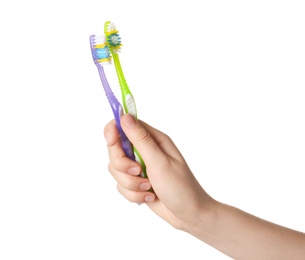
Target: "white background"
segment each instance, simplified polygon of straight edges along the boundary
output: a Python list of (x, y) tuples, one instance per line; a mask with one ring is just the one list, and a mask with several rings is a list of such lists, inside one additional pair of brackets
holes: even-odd
[[(98, 73), (91, 56), (89, 38), (91, 34), (102, 34), (104, 22), (110, 20), (116, 24), (124, 45), (120, 57), (125, 76), (136, 100), (139, 118), (170, 135), (185, 157), (194, 173), (203, 186), (214, 198), (242, 209), (257, 216), (305, 232), (304, 190), (305, 156), (305, 91), (305, 37), (305, 1), (134, 1), (91, 1), (52, 1), (1, 1), (0, 8), (0, 209), (0, 260), (43, 259), (147, 259), (229, 259), (223, 254), (185, 233), (176, 230), (156, 216), (144, 205), (139, 206), (129, 202), (118, 194), (115, 182), (107, 171), (108, 156), (103, 135), (103, 127), (113, 116), (102, 88)], [(108, 80), (117, 96), (121, 96), (113, 67), (107, 67)]]

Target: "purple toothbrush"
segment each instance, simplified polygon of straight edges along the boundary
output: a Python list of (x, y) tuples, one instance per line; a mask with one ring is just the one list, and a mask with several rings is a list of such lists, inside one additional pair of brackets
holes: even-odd
[(91, 35), (90, 38), (90, 43), (93, 60), (97, 67), (107, 98), (111, 106), (120, 136), (122, 144), (122, 147), (127, 157), (135, 161), (135, 157), (132, 145), (123, 131), (120, 123), (120, 119), (124, 112), (122, 106), (115, 96), (109, 85), (104, 71), (103, 66), (111, 63), (111, 59), (110, 52), (106, 44), (106, 39), (104, 35), (99, 36)]

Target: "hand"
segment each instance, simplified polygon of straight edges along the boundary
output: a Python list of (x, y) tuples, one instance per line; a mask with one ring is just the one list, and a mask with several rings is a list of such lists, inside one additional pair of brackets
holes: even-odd
[[(188, 229), (196, 226), (200, 221), (204, 221), (197, 216), (208, 216), (207, 212), (210, 212), (211, 207), (215, 202), (202, 188), (192, 173), (183, 157), (171, 139), (165, 134), (147, 124), (142, 121), (136, 120), (130, 115), (127, 114), (121, 117), (121, 124), (124, 131), (129, 139), (138, 150), (146, 164), (148, 179), (138, 176), (141, 171), (141, 167), (138, 163), (131, 160), (126, 157), (122, 148), (118, 132), (114, 121), (109, 122), (105, 127), (104, 134), (107, 141), (110, 162), (109, 165), (109, 171), (117, 182), (118, 191), (129, 201), (139, 203), (145, 203), (158, 215), (177, 229)], [(204, 210), (206, 214), (198, 214)], [(148, 191), (152, 188), (154, 192)]]

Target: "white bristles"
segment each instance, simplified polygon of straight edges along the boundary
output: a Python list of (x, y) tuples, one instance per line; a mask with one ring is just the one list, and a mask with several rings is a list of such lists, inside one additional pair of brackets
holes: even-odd
[(109, 32), (117, 29), (116, 28), (116, 27), (114, 23), (109, 23), (107, 27), (107, 31)]
[(106, 43), (106, 39), (105, 35), (97, 35), (99, 36), (95, 36), (94, 41), (96, 45), (101, 44), (105, 44)]

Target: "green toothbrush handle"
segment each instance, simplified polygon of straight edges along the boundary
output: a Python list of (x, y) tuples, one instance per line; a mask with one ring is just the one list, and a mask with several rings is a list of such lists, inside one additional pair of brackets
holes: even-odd
[(148, 178), (146, 170), (146, 166), (141, 156), (138, 151), (137, 151), (135, 147), (133, 147), (135, 156), (135, 160), (141, 165), (142, 169), (142, 173), (139, 175), (146, 178)]

